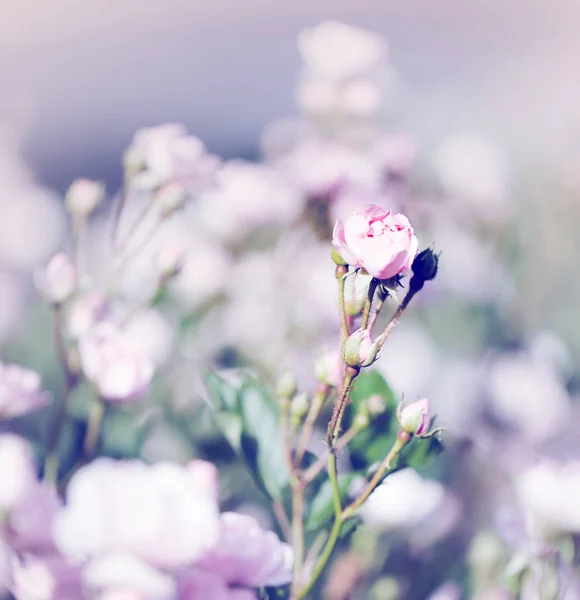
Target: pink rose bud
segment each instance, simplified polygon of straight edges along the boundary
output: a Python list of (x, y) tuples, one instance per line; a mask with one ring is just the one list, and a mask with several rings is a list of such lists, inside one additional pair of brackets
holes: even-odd
[(154, 366), (151, 358), (143, 349), (130, 339), (128, 335), (111, 322), (102, 322), (97, 325), (79, 340), (79, 349), (81, 366), (88, 380), (94, 383), (104, 399), (119, 402), (129, 401), (147, 393), (154, 371)]
[(76, 286), (76, 271), (68, 255), (61, 253), (55, 255), (44, 269), (36, 272), (34, 277), (36, 286), (40, 293), (49, 301), (55, 303), (62, 303), (74, 293)]
[(359, 329), (350, 335), (343, 345), (343, 359), (346, 364), (351, 367), (365, 367), (370, 365), (376, 360), (378, 352), (378, 344), (372, 340), (371, 333), (367, 330)]
[(429, 402), (427, 398), (424, 398), (408, 405), (400, 410), (399, 421), (402, 429), (406, 432), (420, 437), (428, 433), (430, 422)]
[(26, 414), (40, 409), (47, 405), (48, 401), (48, 394), (41, 389), (41, 378), (36, 372), (16, 365), (5, 365), (0, 362), (0, 419), (8, 419)]
[(162, 217), (167, 217), (184, 206), (187, 194), (185, 187), (180, 181), (173, 181), (161, 187), (155, 194), (153, 201), (159, 208)]
[(391, 278), (408, 272), (418, 251), (418, 241), (406, 216), (399, 214), (394, 215), (378, 206), (372, 204), (359, 212), (355, 212), (344, 224), (338, 219), (335, 225), (332, 243), (334, 247), (348, 264), (355, 267), (361, 267), (374, 277), (382, 280)]
[(100, 183), (87, 179), (78, 179), (72, 183), (67, 192), (65, 198), (66, 207), (71, 214), (86, 217), (101, 203), (104, 198), (104, 186)]

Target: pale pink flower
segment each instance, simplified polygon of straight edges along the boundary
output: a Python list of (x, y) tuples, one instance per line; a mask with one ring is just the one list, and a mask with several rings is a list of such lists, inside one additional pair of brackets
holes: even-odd
[(154, 367), (151, 357), (124, 332), (111, 322), (103, 322), (98, 324), (79, 340), (79, 350), (82, 369), (88, 379), (96, 385), (102, 397), (108, 400), (121, 402), (132, 400), (146, 393), (154, 373)]
[(430, 417), (429, 402), (427, 398), (423, 398), (404, 407), (399, 416), (400, 424), (403, 430), (409, 433), (419, 436), (426, 434), (429, 430), (431, 419)]
[(101, 291), (93, 291), (74, 299), (68, 311), (67, 320), (67, 330), (69, 335), (73, 338), (77, 339), (88, 333), (95, 325), (106, 317), (109, 311), (109, 305), (106, 297)]
[(205, 184), (212, 177), (219, 162), (217, 157), (207, 153), (205, 146), (199, 138), (187, 134), (184, 126), (172, 123), (138, 130), (133, 139), (133, 143), (127, 151), (125, 158), (126, 169), (131, 172), (138, 172), (132, 179), (132, 185), (138, 188), (153, 189), (172, 181), (179, 181), (186, 184)]
[(378, 206), (372, 205), (348, 218), (344, 226), (340, 219), (336, 223), (333, 235), (333, 245), (347, 263), (352, 266), (363, 268), (374, 277), (381, 279), (387, 279), (406, 273), (410, 268), (418, 250), (418, 241), (407, 218), (401, 214), (394, 215)]
[(179, 578), (179, 585), (178, 600), (197, 600), (201, 599), (222, 600), (257, 600), (257, 596), (253, 591), (246, 589), (234, 588), (230, 588), (226, 582), (217, 574), (198, 568), (194, 568), (184, 571)]
[(101, 203), (104, 198), (104, 187), (101, 183), (91, 180), (85, 178), (81, 178), (74, 181), (67, 191), (65, 198), (65, 203), (68, 210), (71, 214), (86, 217)]
[(0, 434), (0, 513), (4, 512), (9, 513), (23, 501), (30, 490), (36, 483), (36, 467), (33, 460), (30, 445), (26, 440), (15, 434), (9, 433)]
[(10, 588), (16, 600), (83, 600), (87, 598), (84, 592), (81, 580), (81, 573), (79, 567), (69, 562), (63, 557), (56, 555), (49, 557), (39, 557), (31, 555), (25, 555), (19, 558), (14, 557), (12, 564), (12, 582)]
[(120, 553), (111, 553), (90, 561), (83, 570), (83, 582), (89, 590), (101, 590), (105, 592), (99, 597), (110, 599), (116, 598), (130, 600), (173, 600), (175, 596), (175, 581), (172, 575), (157, 569), (140, 559), (128, 554)]
[(373, 71), (383, 63), (387, 54), (387, 48), (383, 39), (377, 34), (336, 21), (326, 21), (315, 27), (302, 31), (299, 36), (298, 43), (300, 53), (307, 69), (314, 74), (324, 79), (333, 81), (346, 79)]
[(350, 335), (348, 339), (344, 341), (342, 356), (346, 364), (352, 367), (368, 366), (376, 360), (378, 349), (377, 345), (373, 341), (369, 330), (358, 329)]
[(198, 562), (198, 566), (217, 575), (229, 584), (234, 584), (253, 587), (285, 585), (292, 580), (293, 553), (289, 545), (280, 541), (272, 531), (264, 531), (254, 517), (231, 512), (221, 514), (220, 534), (216, 546)]
[(54, 540), (60, 551), (72, 557), (99, 559), (109, 554), (127, 554), (158, 568), (173, 568), (192, 564), (216, 544), (219, 528), (219, 514), (215, 495), (216, 483), (210, 467), (200, 467), (196, 461), (185, 467), (172, 463), (160, 463), (148, 465), (140, 461), (116, 461), (101, 457), (79, 470), (69, 482), (66, 507), (57, 515), (53, 530)]
[(45, 268), (35, 272), (35, 284), (40, 293), (48, 300), (55, 303), (60, 303), (66, 300), (74, 293), (76, 286), (76, 271), (74, 265), (66, 253), (57, 253), (49, 262)]
[(34, 371), (13, 364), (5, 365), (0, 362), (0, 419), (8, 419), (26, 414), (40, 409), (48, 404), (48, 394), (41, 389), (41, 377)]

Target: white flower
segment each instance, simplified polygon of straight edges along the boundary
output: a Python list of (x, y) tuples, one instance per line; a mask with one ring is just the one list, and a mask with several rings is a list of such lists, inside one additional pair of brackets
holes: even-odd
[(444, 497), (444, 488), (438, 481), (423, 479), (414, 469), (408, 468), (396, 472), (388, 476), (382, 484), (377, 487), (361, 508), (360, 513), (364, 521), (372, 526), (386, 530), (396, 528), (416, 526), (433, 514), (440, 505)]

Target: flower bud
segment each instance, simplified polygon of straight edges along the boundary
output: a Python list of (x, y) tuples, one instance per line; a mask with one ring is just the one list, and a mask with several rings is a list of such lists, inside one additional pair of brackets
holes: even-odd
[(379, 348), (377, 342), (373, 342), (369, 331), (360, 329), (351, 334), (344, 344), (342, 356), (345, 363), (351, 367), (365, 367), (370, 365), (376, 360)]
[(179, 274), (183, 268), (186, 258), (184, 248), (177, 244), (168, 244), (160, 249), (155, 258), (156, 264), (160, 274), (165, 279), (169, 279)]
[(378, 394), (373, 394), (367, 398), (366, 403), (367, 409), (370, 416), (376, 416), (382, 414), (386, 410), (386, 406), (383, 397)]
[(426, 281), (432, 280), (436, 277), (438, 266), (439, 255), (434, 253), (431, 248), (427, 248), (418, 254), (413, 261), (412, 266), (413, 276), (409, 285), (417, 291), (421, 289)]
[(36, 286), (40, 293), (48, 300), (54, 303), (61, 303), (71, 296), (75, 290), (76, 286), (76, 274), (75, 269), (69, 257), (63, 253), (59, 253), (53, 257), (44, 269), (36, 272), (34, 278)]
[(65, 195), (65, 203), (68, 210), (71, 214), (86, 217), (100, 204), (104, 197), (104, 186), (100, 183), (87, 179), (77, 179), (71, 185)]
[(331, 253), (331, 257), (334, 263), (339, 266), (348, 266), (347, 262), (342, 258), (337, 249), (333, 247)]
[(430, 423), (429, 402), (427, 398), (423, 398), (399, 410), (398, 418), (402, 430), (408, 433), (420, 437), (428, 433)]
[(342, 362), (338, 353), (339, 352), (326, 350), (320, 354), (315, 363), (315, 374), (317, 381), (325, 385), (336, 387), (340, 385), (342, 374)]
[(288, 371), (281, 376), (278, 380), (276, 390), (278, 396), (284, 398), (290, 399), (295, 393), (297, 388), (297, 379), (294, 373)]
[(362, 312), (368, 293), (369, 285), (372, 278), (373, 277), (360, 271), (354, 275), (350, 276), (345, 279), (344, 294), (345, 312), (351, 316), (357, 316)]
[(290, 407), (291, 415), (297, 420), (301, 420), (304, 416), (308, 410), (309, 406), (309, 399), (307, 394), (303, 392), (303, 393), (298, 394), (292, 399)]
[(153, 199), (153, 202), (158, 205), (162, 217), (167, 217), (184, 206), (186, 195), (185, 187), (181, 182), (173, 181), (161, 187), (156, 193)]

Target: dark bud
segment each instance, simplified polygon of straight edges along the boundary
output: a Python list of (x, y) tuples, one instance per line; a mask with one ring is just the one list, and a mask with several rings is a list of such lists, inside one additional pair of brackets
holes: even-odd
[(436, 254), (431, 248), (427, 248), (418, 254), (415, 258), (412, 264), (412, 268), (413, 276), (410, 283), (410, 287), (414, 288), (417, 291), (421, 289), (426, 281), (433, 280), (436, 276), (438, 268), (439, 254)]

